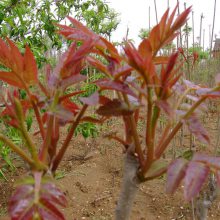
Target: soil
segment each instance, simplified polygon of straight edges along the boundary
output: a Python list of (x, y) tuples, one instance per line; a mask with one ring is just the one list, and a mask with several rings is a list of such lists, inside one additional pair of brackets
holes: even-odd
[[(86, 141), (80, 137), (75, 138), (67, 152), (59, 170), (57, 183), (65, 193), (69, 202), (68, 207), (63, 210), (67, 220), (83, 219), (94, 220), (109, 220), (114, 219), (114, 211), (119, 193), (122, 176), (123, 166), (123, 151), (120, 145), (101, 136), (99, 136), (96, 140), (90, 139)], [(165, 192), (166, 176), (142, 184), (139, 189), (138, 194), (135, 200), (132, 212), (131, 220), (192, 220), (192, 203), (185, 203), (183, 196), (183, 186), (173, 195), (167, 195)], [(25, 171), (18, 167), (17, 172), (7, 174), (9, 180), (7, 183), (0, 179), (0, 216), (4, 215), (8, 199), (13, 191), (13, 182)], [(216, 132), (217, 114), (211, 113), (204, 118), (206, 126), (210, 132), (211, 140), (216, 140)], [(175, 152), (176, 157), (189, 148), (189, 136), (188, 132), (184, 130), (184, 141), (181, 147), (178, 136), (174, 143), (176, 147)], [(209, 212), (209, 220), (216, 220), (220, 219), (219, 204), (220, 200), (216, 198)], [(215, 144), (214, 142), (208, 149), (202, 145), (195, 142), (194, 151), (200, 150), (212, 152)], [(103, 129), (105, 134), (109, 130), (114, 131), (119, 125), (114, 121)], [(171, 147), (165, 156), (169, 160), (174, 154)], [(0, 217), (1, 220), (4, 218)]]

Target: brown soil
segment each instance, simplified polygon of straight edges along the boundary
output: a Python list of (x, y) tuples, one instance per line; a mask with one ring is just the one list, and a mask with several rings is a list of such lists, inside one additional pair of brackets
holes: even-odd
[[(123, 163), (123, 156), (121, 146), (113, 141), (100, 137), (95, 141), (91, 139), (86, 142), (78, 136), (71, 144), (59, 171), (60, 178), (57, 183), (65, 193), (68, 199), (69, 203), (67, 208), (63, 210), (66, 215), (67, 220), (81, 219), (96, 220), (109, 220), (114, 219), (114, 210), (120, 190), (120, 185), (122, 177)], [(185, 220), (192, 220), (192, 205), (184, 201), (183, 196), (182, 187), (172, 196), (166, 194), (165, 190), (166, 176), (159, 178), (141, 185), (134, 203), (131, 220)], [(25, 172), (18, 168), (17, 173), (12, 175), (9, 182), (4, 182), (0, 179), (0, 210), (4, 210), (10, 195), (13, 190), (13, 183), (19, 173)], [(211, 114), (204, 119), (211, 134), (211, 140), (216, 140), (216, 123), (217, 119), (216, 114)], [(218, 209), (220, 199), (216, 199), (209, 213), (209, 220), (216, 220), (220, 219), (220, 213)], [(178, 146), (175, 151), (177, 156), (186, 149), (189, 143), (189, 137), (188, 132), (184, 132), (184, 142), (181, 148), (177, 137), (175, 144)], [(204, 146), (196, 142), (194, 149), (195, 151), (200, 150), (213, 151), (214, 142), (209, 149), (205, 149)], [(108, 130), (112, 130), (119, 125), (113, 124), (105, 128), (105, 132)], [(169, 159), (174, 152), (168, 151), (166, 157)], [(1, 211), (0, 216), (3, 215), (3, 211)]]

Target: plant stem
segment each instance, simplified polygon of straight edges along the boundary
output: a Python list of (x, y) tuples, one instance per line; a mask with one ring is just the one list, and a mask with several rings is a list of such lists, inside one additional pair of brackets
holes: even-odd
[(63, 158), (65, 151), (66, 153), (67, 147), (68, 147), (73, 135), (76, 128), (80, 121), (80, 120), (84, 114), (88, 106), (88, 105), (85, 104), (82, 108), (78, 115), (76, 119), (73, 123), (71, 127), (63, 144), (60, 150), (54, 160), (52, 167), (52, 172), (54, 173), (59, 165), (61, 161), (62, 157)]
[(32, 167), (34, 166), (34, 161), (31, 159), (29, 155), (28, 155), (21, 149), (17, 146), (10, 140), (6, 137), (4, 135), (0, 134), (0, 140), (6, 144), (8, 146), (17, 154), (26, 162)]
[(19, 99), (15, 98), (14, 100), (17, 117), (19, 121), (20, 130), (22, 135), (23, 141), (25, 142), (32, 157), (35, 162), (38, 163), (38, 157), (36, 147), (32, 140), (31, 139), (27, 131), (24, 123), (25, 119), (24, 120), (23, 110), (20, 102)]
[(153, 160), (154, 156), (154, 148), (152, 136), (152, 113), (153, 108), (152, 101), (152, 96), (151, 92), (152, 92), (151, 88), (148, 88), (148, 99), (147, 114), (147, 118), (146, 135), (146, 142), (147, 152), (146, 150), (147, 157), (144, 170), (146, 171), (150, 165)]
[(45, 138), (43, 142), (42, 150), (40, 154), (40, 159), (42, 162), (46, 162), (46, 161), (48, 154), (48, 150), (51, 143), (52, 132), (53, 128), (54, 116), (50, 115), (48, 120), (47, 129), (47, 130)]
[(32, 99), (31, 103), (33, 107), (37, 121), (39, 126), (40, 132), (42, 138), (43, 140), (45, 136), (45, 132), (42, 120), (40, 114), (39, 110), (37, 106), (33, 100)]
[(124, 173), (123, 178), (120, 195), (119, 198), (116, 208), (115, 213), (115, 220), (129, 220), (130, 214), (134, 199), (137, 193), (138, 187), (140, 183), (140, 182), (137, 176), (137, 172), (139, 165), (137, 158), (128, 151), (125, 156), (124, 163)]
[(130, 122), (131, 126), (131, 129), (135, 145), (135, 152), (137, 153), (141, 167), (143, 167), (144, 159), (143, 155), (143, 151), (142, 151), (140, 142), (139, 137), (137, 131), (136, 123), (134, 118), (133, 115), (129, 117)]
[[(128, 117), (130, 125), (131, 125), (131, 130), (135, 145), (135, 151), (138, 155), (139, 161), (142, 168), (144, 161), (143, 153), (142, 151), (140, 142), (139, 137), (137, 131), (136, 121), (133, 115), (132, 115)], [(127, 95), (123, 94), (123, 97), (129, 108), (130, 108), (130, 103), (128, 99)]]

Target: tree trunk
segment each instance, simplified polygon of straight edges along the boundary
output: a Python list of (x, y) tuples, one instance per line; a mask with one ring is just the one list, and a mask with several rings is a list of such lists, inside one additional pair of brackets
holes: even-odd
[(138, 186), (140, 185), (140, 181), (138, 180), (137, 173), (138, 167), (139, 165), (136, 157), (129, 152), (125, 154), (124, 165), (124, 172), (120, 195), (119, 198), (116, 208), (115, 213), (115, 220), (129, 220), (130, 214), (132, 208), (133, 202), (138, 190)]
[(196, 215), (198, 220), (207, 220), (208, 216), (208, 211), (215, 199), (216, 199), (217, 195), (217, 185), (215, 177), (213, 174), (211, 174), (209, 179), (208, 188), (203, 194), (203, 197), (198, 200), (196, 204)]

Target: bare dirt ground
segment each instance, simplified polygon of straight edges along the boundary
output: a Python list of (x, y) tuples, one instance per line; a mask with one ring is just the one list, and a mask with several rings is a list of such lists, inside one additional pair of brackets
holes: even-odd
[[(114, 219), (114, 209), (116, 205), (120, 189), (120, 185), (122, 177), (123, 165), (123, 155), (121, 146), (114, 142), (99, 136), (96, 141), (91, 139), (86, 142), (83, 138), (78, 137), (72, 141), (64, 160), (58, 173), (60, 178), (57, 181), (57, 183), (65, 193), (69, 202), (68, 207), (62, 211), (66, 214), (67, 220), (83, 219), (94, 220), (109, 220)], [(192, 205), (184, 201), (183, 196), (182, 187), (172, 196), (166, 194), (165, 191), (166, 176), (159, 178), (141, 185), (134, 203), (131, 220), (192, 220)], [(8, 174), (9, 178), (9, 182), (0, 181), (0, 216), (5, 215), (7, 201), (13, 190), (13, 183), (24, 170), (18, 169), (14, 174)], [(211, 141), (216, 139), (216, 129), (217, 115), (211, 112), (204, 120), (210, 134)], [(213, 204), (209, 212), (209, 220), (216, 220), (220, 219), (219, 198)], [(188, 148), (189, 142), (189, 137), (188, 132), (184, 132), (184, 140), (183, 145), (181, 148), (177, 137), (176, 142), (177, 148), (175, 148), (176, 156)], [(205, 148), (202, 144), (195, 143), (194, 151), (200, 150), (212, 152), (216, 142), (212, 141), (212, 146)], [(115, 129), (118, 125), (113, 122), (112, 124), (105, 128), (105, 132)], [(169, 161), (173, 153), (170, 149), (166, 156)], [(1, 220), (4, 218), (0, 217)]]

